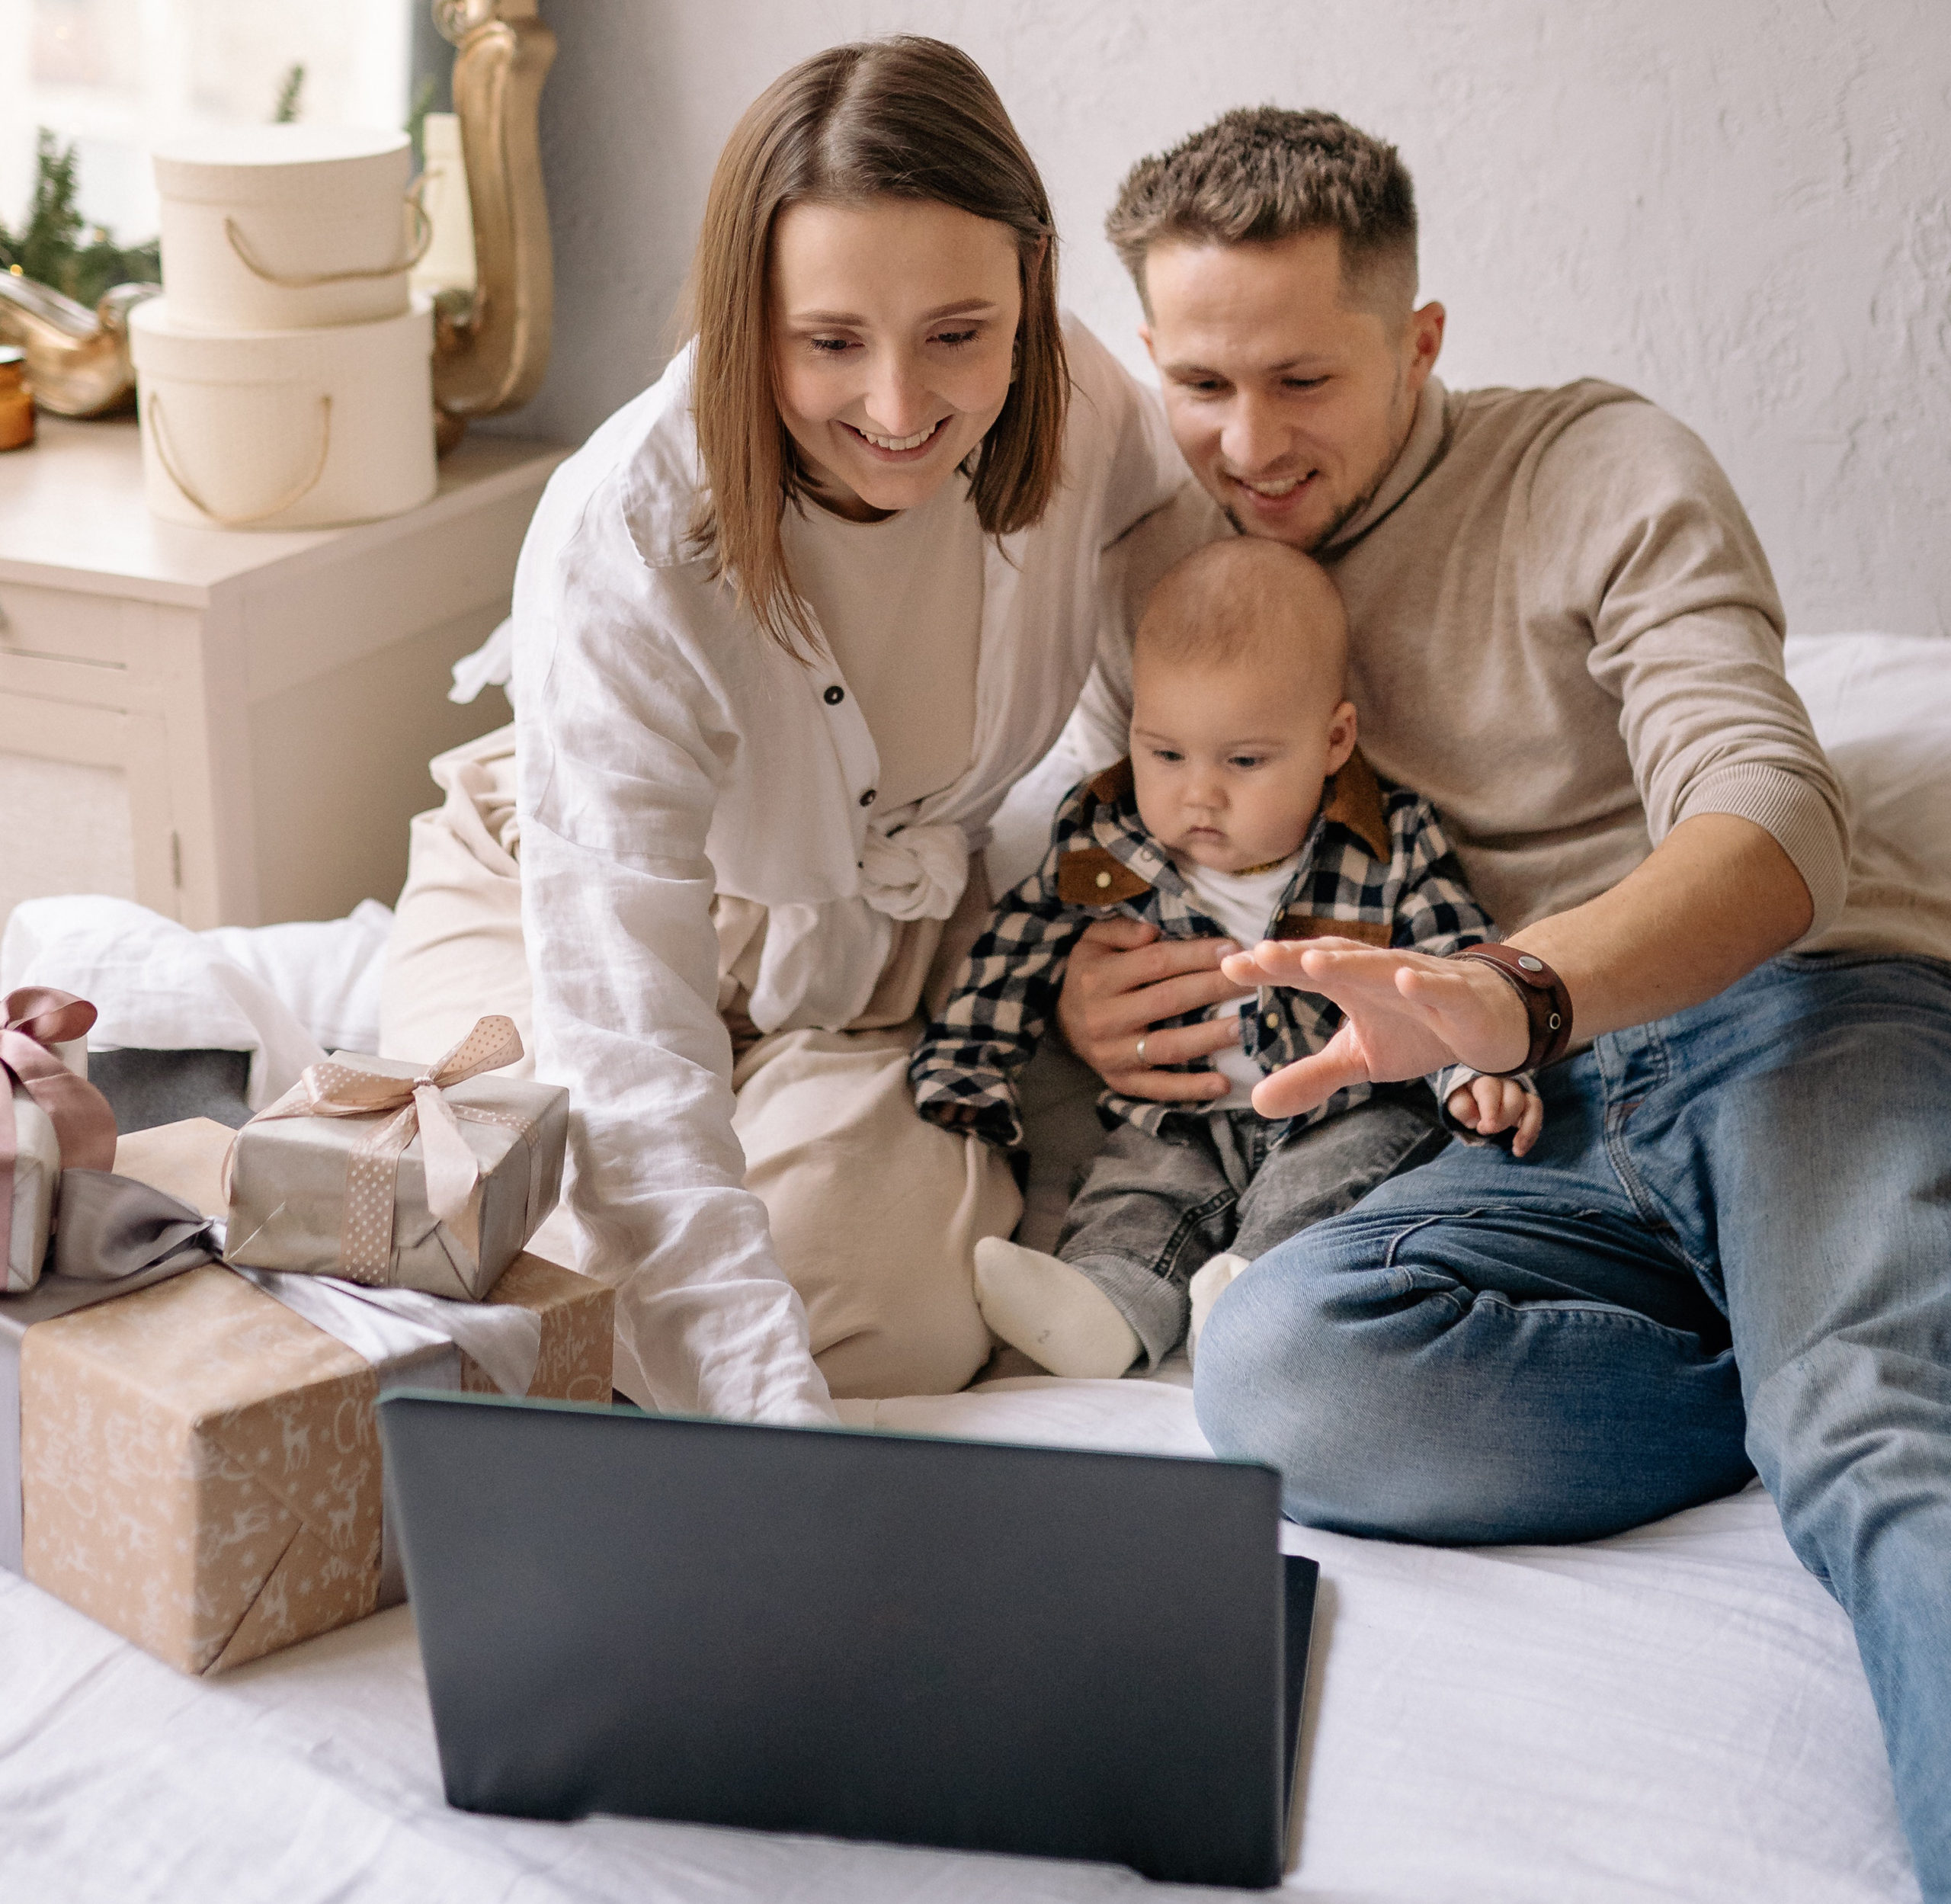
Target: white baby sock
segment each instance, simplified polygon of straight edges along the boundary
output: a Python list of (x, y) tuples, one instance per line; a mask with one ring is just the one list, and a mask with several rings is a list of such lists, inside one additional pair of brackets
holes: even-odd
[(1188, 1287), (1190, 1309), (1187, 1341), (1188, 1360), (1196, 1358), (1197, 1341), (1215, 1303), (1237, 1275), (1248, 1266), (1248, 1260), (1234, 1253), (1223, 1253), (1210, 1258), (1191, 1278)]
[(1143, 1345), (1113, 1303), (1081, 1272), (1056, 1258), (995, 1237), (978, 1241), (975, 1252), (975, 1279), (979, 1309), (995, 1333), (1057, 1376), (1110, 1379), (1122, 1375), (1142, 1352)]

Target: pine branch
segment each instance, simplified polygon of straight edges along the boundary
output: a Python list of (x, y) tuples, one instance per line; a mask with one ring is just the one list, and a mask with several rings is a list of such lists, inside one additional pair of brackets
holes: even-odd
[(281, 124), (293, 123), (300, 118), (303, 107), (302, 96), (306, 69), (301, 62), (293, 65), (283, 77), (275, 101), (271, 123)]
[(84, 221), (78, 207), (77, 152), (72, 143), (62, 149), (50, 131), (43, 127), (38, 134), (36, 186), (27, 224), (17, 235), (0, 223), (0, 267), (48, 286), (91, 308), (108, 288), (124, 282), (160, 282), (159, 246), (156, 240), (127, 248), (117, 246), (106, 229), (95, 226), (83, 245)]

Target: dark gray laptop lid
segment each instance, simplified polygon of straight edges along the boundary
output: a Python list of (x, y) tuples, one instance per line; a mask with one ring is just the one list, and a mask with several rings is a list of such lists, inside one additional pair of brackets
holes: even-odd
[(476, 1396), (393, 1393), (380, 1407), (391, 1501), (418, 1627), (449, 1802), (470, 1809), (560, 1819), (597, 1812), (1128, 1864), (1154, 1878), (1256, 1886), (1280, 1881), (1314, 1581), (1312, 1563), (1279, 1554), (1277, 1476), (1257, 1466), (828, 1430), (749, 1426)]

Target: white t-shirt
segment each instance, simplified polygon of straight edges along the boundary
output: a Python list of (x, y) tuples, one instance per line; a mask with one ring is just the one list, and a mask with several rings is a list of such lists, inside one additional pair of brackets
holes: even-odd
[[(1273, 911), (1293, 874), (1296, 855), (1291, 855), (1271, 867), (1250, 873), (1225, 873), (1175, 859), (1174, 863), (1200, 911), (1222, 926), (1224, 934), (1243, 947), (1252, 947), (1267, 937)], [(1214, 1066), (1235, 1087), (1224, 1098), (1209, 1101), (1202, 1107), (1213, 1110), (1251, 1109), (1251, 1091), (1265, 1075), (1240, 1045), (1224, 1046), (1211, 1059)], [(1254, 995), (1214, 1005), (1209, 1015), (1244, 1012), (1254, 1008)]]
[(965, 479), (956, 474), (927, 502), (870, 524), (848, 521), (811, 502), (786, 509), (782, 531), (791, 579), (812, 607), (850, 691), (855, 694), (879, 755), (878, 809), (883, 816), (945, 788), (968, 771), (972, 758), (983, 590), (982, 530)]

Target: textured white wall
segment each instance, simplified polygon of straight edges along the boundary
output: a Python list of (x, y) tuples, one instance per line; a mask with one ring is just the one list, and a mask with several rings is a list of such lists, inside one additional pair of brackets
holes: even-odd
[(742, 107), (777, 72), (826, 43), (905, 28), (956, 40), (985, 65), (1046, 173), (1062, 226), (1065, 297), (1136, 367), (1136, 302), (1100, 232), (1103, 211), (1128, 164), (1238, 103), (1326, 105), (1400, 146), (1416, 178), (1423, 216), (1423, 284), (1451, 313), (1442, 373), (1454, 384), (1553, 383), (1589, 373), (1623, 381), (1661, 402), (1700, 432), (1725, 463), (1761, 530), (1797, 627), (1951, 633), (1951, 11), (1945, 0), (544, 0), (562, 47), (544, 116), (559, 268), (557, 343), (548, 386), (513, 428), (578, 437), (657, 373), (716, 152)]

